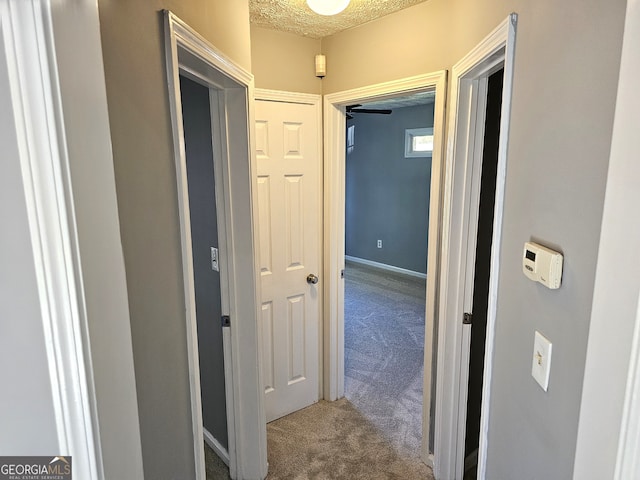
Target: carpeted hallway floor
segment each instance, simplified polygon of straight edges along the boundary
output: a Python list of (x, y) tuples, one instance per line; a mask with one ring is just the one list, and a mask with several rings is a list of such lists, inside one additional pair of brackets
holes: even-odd
[[(322, 401), (267, 425), (269, 473), (266, 480), (433, 480), (431, 470), (418, 460), (401, 456), (380, 431), (345, 398), (335, 402)], [(206, 446), (207, 480), (225, 480), (230, 479), (227, 466)]]
[[(320, 402), (267, 425), (269, 473), (267, 480), (309, 479), (402, 480), (433, 479), (431, 470), (419, 460), (421, 437), (422, 376), (424, 332), (424, 280), (382, 271), (358, 264), (348, 263), (345, 274), (345, 398), (336, 402)], [(227, 467), (209, 450), (207, 456), (207, 479), (229, 479)]]
[(425, 280), (349, 262), (346, 266), (345, 279), (345, 395), (370, 422), (375, 425), (401, 456), (409, 458), (418, 457), (420, 453), (422, 434), (422, 393), (424, 344)]

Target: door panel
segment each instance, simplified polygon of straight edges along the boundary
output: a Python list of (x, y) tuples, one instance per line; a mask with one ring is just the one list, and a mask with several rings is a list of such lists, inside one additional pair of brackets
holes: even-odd
[(256, 134), (258, 215), (257, 219), (260, 238), (260, 263), (262, 296), (263, 373), (267, 421), (273, 420), (316, 402), (319, 398), (320, 282), (316, 284), (307, 283), (307, 274), (320, 274), (321, 202), (321, 166), (319, 128), (316, 105), (257, 100), (256, 105)]
[(263, 344), (263, 378), (265, 393), (273, 392), (275, 383), (273, 344), (274, 346), (274, 331), (273, 310), (273, 306), (272, 302), (266, 302), (262, 304), (262, 316), (261, 320), (262, 324)]
[(258, 200), (259, 208), (258, 217), (260, 241), (260, 253), (259, 258), (261, 275), (271, 274), (272, 267), (271, 228), (271, 220), (270, 181), (269, 177), (258, 177)]

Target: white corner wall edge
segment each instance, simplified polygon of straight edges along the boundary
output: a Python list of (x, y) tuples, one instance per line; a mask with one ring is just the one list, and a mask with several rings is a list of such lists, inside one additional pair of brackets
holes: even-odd
[[(574, 466), (574, 480), (609, 478), (620, 480), (640, 478), (640, 459), (637, 452), (640, 447), (640, 313), (639, 309), (640, 277), (640, 265), (637, 261), (637, 248), (640, 243), (640, 223), (631, 220), (628, 206), (640, 204), (640, 164), (637, 160), (637, 126), (640, 122), (640, 97), (637, 91), (637, 79), (640, 75), (640, 58), (637, 54), (637, 46), (640, 42), (640, 0), (628, 0), (627, 5), (616, 106), (595, 283)], [(602, 387), (602, 378), (607, 378), (606, 389)]]
[[(10, 75), (10, 85), (17, 134), (20, 139), (20, 158), (45, 335), (60, 454), (74, 456), (74, 476), (90, 479), (142, 477), (143, 473), (125, 273), (120, 237), (98, 18), (97, 3), (89, 2), (68, 10), (55, 2), (5, 0), (0, 3), (0, 19)], [(90, 146), (83, 140), (92, 137)], [(82, 87), (73, 88), (74, 80)]]
[(63, 176), (61, 163), (68, 161), (61, 154), (57, 136), (58, 129), (64, 129), (54, 111), (54, 89), (58, 88), (55, 72), (49, 62), (47, 49), (52, 47), (44, 23), (47, 8), (32, 2), (15, 1), (0, 2), (0, 26), (5, 51), (15, 126), (18, 140), (20, 161), (40, 303), (59, 450), (61, 455), (72, 455), (78, 459), (74, 472), (89, 479), (103, 479), (104, 475), (100, 458), (97, 431), (97, 416), (92, 398), (89, 373), (85, 367), (82, 346), (85, 342), (80, 325), (84, 321), (75, 262), (76, 251), (72, 238), (73, 233), (66, 226), (73, 206), (64, 193), (70, 187), (68, 178)]
[(63, 122), (57, 133), (68, 159), (67, 179), (72, 183), (67, 197), (73, 200), (73, 211), (77, 246), (76, 271), (81, 283), (86, 319), (85, 332), (85, 363), (95, 387), (95, 402), (99, 425), (100, 452), (106, 479), (143, 474), (142, 455), (127, 287), (119, 220), (99, 20), (98, 2), (84, 2), (71, 9), (65, 2), (42, 1), (51, 7), (50, 27), (55, 53), (50, 51), (50, 63), (56, 67), (59, 84), (57, 95), (59, 122)]
[(621, 429), (614, 478), (616, 480), (624, 480), (632, 478), (640, 478), (640, 459), (637, 454), (640, 449), (640, 302), (639, 300), (635, 323), (635, 330), (632, 342), (632, 351), (630, 362)]

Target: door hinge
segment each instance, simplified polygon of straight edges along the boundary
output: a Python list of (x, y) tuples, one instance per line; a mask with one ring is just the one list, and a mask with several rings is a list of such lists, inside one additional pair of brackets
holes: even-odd
[(218, 248), (214, 247), (210, 247), (211, 257), (211, 266), (213, 271), (219, 272), (219, 262), (218, 257), (219, 259), (218, 252)]
[(340, 274), (340, 278), (344, 278), (345, 270), (343, 269), (341, 269)]
[(473, 318), (473, 314), (471, 313), (464, 313), (463, 316), (463, 324), (467, 325), (471, 325), (472, 323)]
[(222, 327), (230, 327), (230, 316), (227, 315), (223, 315), (221, 318), (222, 322)]

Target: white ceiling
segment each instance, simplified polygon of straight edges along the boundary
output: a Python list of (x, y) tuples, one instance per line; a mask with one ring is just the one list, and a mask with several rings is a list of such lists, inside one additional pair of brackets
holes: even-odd
[(250, 20), (252, 25), (269, 29), (282, 31), (312, 38), (320, 38), (363, 24), (394, 12), (427, 1), (425, 0), (353, 0), (345, 10), (337, 15), (328, 17), (317, 14), (310, 9), (305, 0), (249, 0), (250, 14)]
[(388, 109), (400, 108), (404, 107), (422, 105), (433, 103), (435, 100), (435, 91), (431, 92), (422, 92), (409, 95), (364, 103), (362, 104), (363, 108)]

